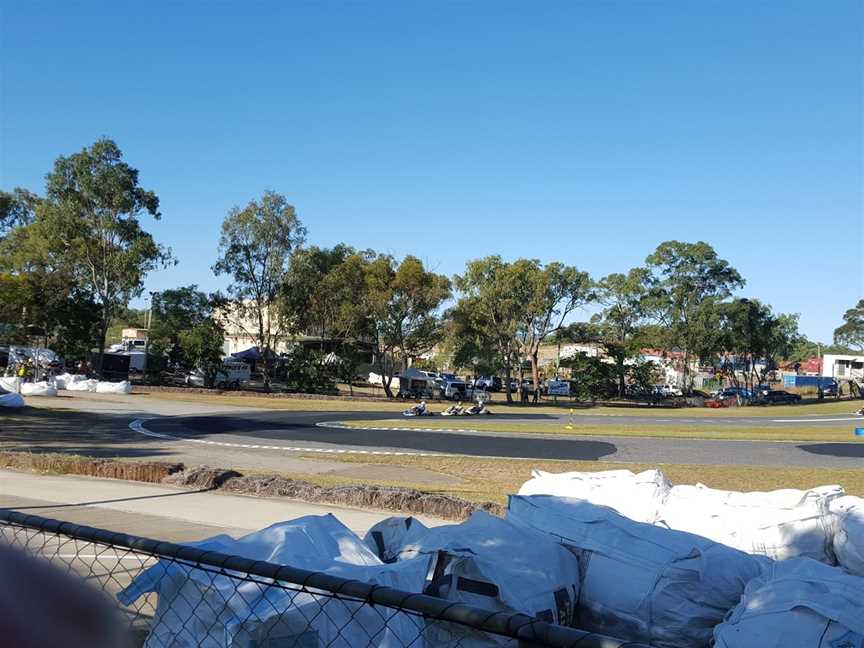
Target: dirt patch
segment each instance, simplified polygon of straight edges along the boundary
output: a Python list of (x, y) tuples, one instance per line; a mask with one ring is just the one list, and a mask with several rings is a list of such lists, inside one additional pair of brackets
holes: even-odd
[(174, 474), (182, 471), (184, 467), (182, 463), (162, 462), (133, 462), (110, 459), (87, 458), (82, 456), (51, 453), (0, 452), (0, 467), (58, 474), (69, 474), (154, 483), (159, 483)]
[(182, 470), (167, 476), (162, 480), (163, 483), (180, 486), (191, 487), (198, 489), (216, 489), (221, 487), (229, 480), (242, 477), (241, 473), (235, 471), (205, 466), (199, 466)]
[(388, 510), (396, 512), (426, 515), (455, 520), (465, 519), (479, 509), (501, 516), (505, 508), (500, 504), (490, 502), (476, 503), (445, 495), (426, 493), (414, 489), (360, 485), (327, 487), (300, 480), (287, 479), (277, 475), (236, 476), (225, 481), (222, 487), (224, 491), (268, 497), (276, 496), (302, 500), (308, 502)]

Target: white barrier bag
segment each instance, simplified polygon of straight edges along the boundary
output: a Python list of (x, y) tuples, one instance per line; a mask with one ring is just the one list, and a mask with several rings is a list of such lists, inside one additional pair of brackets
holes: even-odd
[[(269, 587), (171, 561), (160, 561), (134, 579), (118, 596), (121, 603), (129, 605), (148, 592), (157, 592), (158, 602), (145, 646), (152, 648), (167, 646), (214, 648), (227, 646), (247, 648), (264, 645), (259, 639), (277, 637), (287, 645), (348, 647), (358, 645), (392, 647), (419, 641), (422, 624), (402, 613), (388, 608), (365, 606), (355, 602), (290, 588)], [(358, 537), (331, 515), (304, 517), (276, 524), (236, 540), (224, 535), (193, 545), (198, 548), (301, 568), (411, 591), (421, 591), (428, 568), (428, 561), (407, 561), (402, 564), (384, 565)]]
[(25, 382), (20, 384), (20, 394), (24, 396), (57, 397), (57, 389), (51, 384), (45, 381), (40, 382), (29, 383)]
[(834, 565), (831, 537), (832, 533), (832, 517), (828, 509), (830, 501), (844, 494), (840, 486), (825, 486), (806, 491), (789, 489), (766, 492), (741, 492), (718, 490), (699, 484), (672, 487), (656, 524), (696, 534), (749, 553), (763, 555), (780, 561), (800, 555)]
[(83, 383), (88, 382), (87, 375), (63, 373), (55, 376), (53, 380), (55, 387), (59, 390), (72, 390), (74, 384)]
[(833, 550), (838, 564), (852, 573), (864, 577), (864, 499), (852, 496), (844, 496), (831, 501), (829, 507), (833, 520)]
[(94, 379), (86, 379), (86, 376), (83, 380), (79, 379), (66, 382), (66, 390), (70, 391), (93, 392), (97, 391), (98, 380)]
[(129, 381), (111, 382), (99, 381), (96, 386), (96, 393), (107, 393), (128, 394), (132, 392), (132, 387)]
[(762, 573), (769, 560), (759, 556), (751, 556), (697, 536), (630, 520), (609, 508), (597, 506), (583, 500), (545, 496), (510, 496), (507, 519), (548, 533), (573, 552), (580, 561), (582, 577), (576, 627), (627, 640), (648, 642), (657, 647), (691, 648), (708, 645), (713, 628), (738, 601), (747, 582)]
[[(497, 612), (519, 612), (552, 623), (568, 626), (572, 625), (579, 588), (579, 565), (573, 555), (548, 535), (478, 510), (464, 523), (433, 528), (418, 540), (406, 543), (398, 556), (399, 562), (425, 556), (433, 559), (424, 590), (425, 594)], [(510, 645), (512, 641), (450, 623), (430, 622), (424, 636), (428, 645), (473, 648), (484, 646)]]
[(20, 386), (24, 381), (19, 377), (11, 376), (0, 377), (0, 390), (12, 393), (18, 393)]
[(621, 514), (636, 521), (654, 523), (672, 484), (660, 470), (648, 470), (635, 474), (628, 470), (616, 470), (593, 472), (550, 473), (539, 470), (532, 470), (532, 479), (524, 483), (519, 491), (518, 495), (550, 495), (583, 499), (595, 504), (611, 507)]
[(383, 520), (371, 527), (364, 537), (363, 541), (378, 557), (384, 563), (394, 562), (405, 544), (414, 542), (420, 539), (428, 532), (428, 528), (416, 519), (412, 517), (404, 517), (394, 516)]
[(859, 648), (864, 645), (864, 579), (807, 558), (798, 558), (775, 563), (765, 576), (757, 578), (749, 583), (740, 602), (714, 630), (714, 648)]
[(16, 393), (0, 393), (0, 407), (13, 408), (25, 407), (25, 401), (21, 395)]

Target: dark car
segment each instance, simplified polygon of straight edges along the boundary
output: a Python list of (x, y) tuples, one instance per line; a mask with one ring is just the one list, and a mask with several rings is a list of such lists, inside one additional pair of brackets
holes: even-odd
[(835, 381), (831, 383), (825, 384), (820, 387), (820, 397), (838, 397), (838, 385)]
[(769, 390), (764, 397), (764, 402), (769, 404), (786, 403), (795, 403), (801, 401), (801, 396), (798, 394), (794, 394), (781, 390)]

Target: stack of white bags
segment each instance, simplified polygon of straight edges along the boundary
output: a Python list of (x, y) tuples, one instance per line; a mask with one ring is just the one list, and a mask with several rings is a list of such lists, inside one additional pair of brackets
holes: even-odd
[(126, 394), (131, 393), (132, 387), (130, 381), (111, 382), (89, 379), (83, 375), (67, 374), (58, 375), (54, 379), (54, 383), (58, 389), (72, 391), (81, 391), (103, 393), (113, 393)]
[[(520, 495), (555, 494), (556, 507), (579, 507), (589, 503), (605, 505), (637, 521), (652, 523), (655, 527), (685, 531), (752, 555), (770, 558), (768, 569), (748, 582), (744, 595), (712, 633), (717, 648), (864, 648), (864, 499), (845, 495), (840, 486), (825, 486), (807, 490), (788, 489), (765, 493), (746, 493), (713, 489), (700, 484), (673, 486), (656, 470), (635, 474), (628, 471), (551, 474), (536, 470), (520, 491)], [(512, 498), (511, 512), (519, 498)], [(652, 638), (652, 645), (665, 645)]]
[[(716, 490), (701, 486), (673, 486), (660, 471), (550, 474), (538, 471), (509, 502), (506, 519), (479, 512), (461, 524), (428, 528), (414, 518), (393, 517), (374, 525), (362, 540), (331, 515), (306, 517), (278, 524), (236, 540), (223, 535), (201, 543), (198, 547), (426, 594), (496, 612), (522, 613), (542, 620), (660, 648), (864, 648), (864, 499), (845, 496), (839, 487), (751, 494)], [(268, 588), (172, 562), (159, 562), (135, 578), (118, 597), (127, 606), (149, 591), (157, 594), (158, 602), (146, 646), (258, 646), (265, 639), (304, 646), (465, 647), (516, 646), (515, 642), (461, 626), (305, 592)]]
[(47, 381), (27, 382), (18, 377), (0, 377), (0, 392), (7, 392), (24, 396), (57, 396), (58, 390), (104, 393), (127, 394), (131, 393), (133, 387), (129, 381), (111, 382), (88, 379), (85, 375), (59, 374)]

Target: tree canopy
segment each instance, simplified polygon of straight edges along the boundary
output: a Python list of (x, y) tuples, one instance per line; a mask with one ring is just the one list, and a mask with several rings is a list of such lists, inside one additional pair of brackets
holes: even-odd
[(112, 140), (102, 139), (74, 154), (57, 158), (53, 169), (46, 177), (46, 196), (36, 203), (35, 219), (24, 228), (25, 233), (42, 252), (39, 258), (48, 266), (61, 267), (73, 276), (78, 286), (98, 304), (99, 318), (97, 341), (100, 352), (104, 349), (107, 330), (114, 314), (142, 292), (144, 275), (171, 260), (170, 252), (155, 242), (152, 236), (141, 227), (139, 218), (146, 214), (156, 219), (160, 218), (158, 197), (153, 192), (142, 188), (138, 180), (138, 171), (123, 161), (122, 152)]
[(439, 309), (451, 293), (451, 283), (447, 277), (427, 270), (419, 259), (408, 255), (397, 265), (394, 259), (387, 255), (380, 255), (368, 263), (366, 275), (366, 293), (364, 306), (369, 314), (371, 325), (371, 333), (376, 343), (378, 368), (384, 380), (384, 389), (388, 396), (392, 395), (390, 387), (395, 367), (392, 361), (393, 354), (398, 353), (402, 360), (403, 368), (413, 359), (430, 350), (442, 337), (442, 326)]
[(834, 331), (834, 340), (835, 344), (855, 347), (860, 351), (864, 351), (864, 299), (860, 299), (855, 306), (847, 310), (843, 316), (844, 323)]
[(252, 200), (243, 208), (233, 207), (223, 221), (218, 248), (218, 259), (212, 269), (216, 275), (228, 275), (231, 279), (221, 311), (223, 318), (255, 339), (265, 359), (262, 365), (265, 383), (269, 387), (271, 377), (269, 359), (278, 339), (286, 334), (277, 302), (284, 276), (288, 271), (291, 258), (296, 249), (305, 241), (306, 230), (285, 197), (272, 191), (266, 191), (259, 200)]

